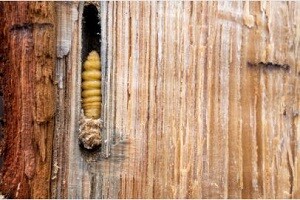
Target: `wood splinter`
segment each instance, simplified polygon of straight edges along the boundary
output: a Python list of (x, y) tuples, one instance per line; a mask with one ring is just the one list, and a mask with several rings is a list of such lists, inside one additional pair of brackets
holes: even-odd
[(84, 148), (89, 149), (94, 149), (100, 146), (102, 141), (101, 136), (102, 121), (100, 120), (101, 108), (101, 71), (100, 58), (99, 54), (95, 51), (91, 51), (83, 65), (84, 69), (82, 76), (82, 104), (83, 111), (81, 112), (79, 141)]

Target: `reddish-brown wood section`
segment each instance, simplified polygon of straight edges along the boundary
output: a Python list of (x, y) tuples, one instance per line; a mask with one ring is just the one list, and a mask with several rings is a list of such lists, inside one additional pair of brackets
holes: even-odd
[(4, 137), (5, 145), (2, 149), (3, 163), (1, 176), (1, 191), (6, 197), (15, 198), (47, 198), (49, 194), (52, 143), (54, 123), (55, 93), (53, 75), (56, 54), (55, 43), (56, 39), (55, 34), (54, 3), (50, 2), (0, 2), (1, 47), (0, 56), (1, 54), (0, 66), (3, 73), (4, 125)]

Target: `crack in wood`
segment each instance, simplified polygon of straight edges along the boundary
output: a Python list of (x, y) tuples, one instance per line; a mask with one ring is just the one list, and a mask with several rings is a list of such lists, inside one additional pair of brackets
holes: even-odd
[(258, 67), (267, 69), (271, 70), (275, 69), (273, 70), (278, 70), (283, 69), (285, 71), (289, 71), (290, 69), (290, 65), (286, 64), (282, 64), (269, 62), (262, 62), (256, 63), (248, 62), (247, 65), (252, 68), (253, 67)]

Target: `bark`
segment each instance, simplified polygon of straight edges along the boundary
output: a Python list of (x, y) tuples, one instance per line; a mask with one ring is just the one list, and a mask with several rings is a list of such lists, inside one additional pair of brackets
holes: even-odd
[(46, 2), (1, 2), (0, 8), (1, 28), (1, 58), (2, 56), (1, 68), (3, 75), (4, 122), (4, 136), (5, 146), (3, 150), (3, 163), (1, 177), (1, 191), (6, 197), (13, 198), (49, 198), (53, 132), (54, 125), (55, 91), (53, 75), (55, 67), (55, 59), (56, 55), (55, 48), (55, 22), (54, 3)]

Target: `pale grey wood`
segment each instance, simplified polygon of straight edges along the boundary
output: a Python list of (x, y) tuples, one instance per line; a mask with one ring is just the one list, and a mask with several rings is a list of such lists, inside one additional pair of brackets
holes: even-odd
[[(59, 91), (57, 124), (56, 135), (57, 143), (55, 155), (58, 167), (56, 179), (53, 180), (53, 197), (84, 198), (282, 198), (299, 197), (300, 174), (299, 151), (296, 145), (299, 141), (299, 52), (299, 3), (293, 2), (99, 2), (73, 2), (66, 6), (64, 11), (60, 10), (62, 20), (72, 20), (66, 17), (72, 12), (77, 20), (65, 26), (57, 26), (69, 34), (67, 38), (72, 40), (69, 52), (63, 59), (58, 59), (57, 77), (62, 87)], [(81, 20), (83, 5), (91, 3), (97, 6), (101, 20), (101, 59), (104, 85), (103, 90), (104, 147), (101, 152), (86, 152), (79, 149), (77, 138), (80, 109), (80, 97), (81, 41)], [(289, 64), (290, 70), (280, 68), (285, 64)], [(272, 65), (257, 65), (261, 62), (265, 63), (272, 62)]]

